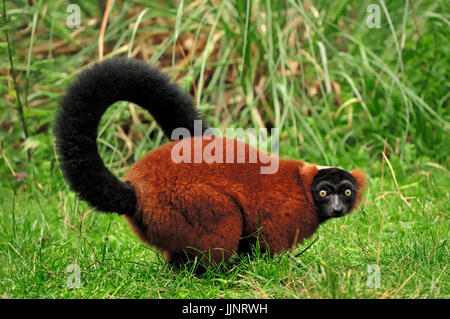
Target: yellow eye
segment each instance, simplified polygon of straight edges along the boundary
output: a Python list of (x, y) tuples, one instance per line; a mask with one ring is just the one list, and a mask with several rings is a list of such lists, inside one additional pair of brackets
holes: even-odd
[(345, 193), (346, 196), (350, 196), (352, 193), (352, 191), (350, 189), (346, 189), (344, 193)]
[(327, 194), (328, 193), (324, 190), (320, 190), (319, 194), (321, 197), (325, 197)]

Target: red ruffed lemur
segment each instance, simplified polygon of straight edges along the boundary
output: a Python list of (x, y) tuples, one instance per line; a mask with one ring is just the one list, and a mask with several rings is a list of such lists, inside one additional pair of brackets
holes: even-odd
[[(255, 148), (238, 140), (208, 135), (208, 127), (203, 120), (200, 132), (194, 132), (194, 121), (202, 120), (190, 96), (157, 69), (137, 60), (121, 58), (113, 58), (97, 64), (82, 73), (60, 102), (60, 111), (57, 117), (55, 130), (57, 150), (62, 171), (72, 190), (96, 209), (103, 212), (113, 212), (123, 214), (141, 240), (162, 251), (166, 260), (173, 265), (180, 265), (195, 258), (203, 265), (225, 262), (235, 253), (249, 253), (255, 244), (271, 255), (288, 249), (313, 234), (320, 224), (329, 218), (344, 216), (357, 207), (362, 198), (366, 175), (360, 170), (347, 171), (337, 168), (323, 168), (300, 161), (276, 158), (278, 162), (278, 170), (272, 174), (261, 174), (261, 167), (266, 165), (259, 156), (253, 163), (236, 161), (236, 154), (230, 154), (233, 150), (243, 146), (247, 157)], [(170, 139), (175, 128), (185, 128), (193, 137), (179, 140), (175, 139), (153, 150), (133, 165), (121, 181), (107, 169), (99, 154), (96, 142), (99, 123), (103, 114), (110, 105), (121, 100), (132, 102), (148, 110)], [(174, 148), (181, 142), (199, 146), (202, 153), (213, 142), (224, 150), (220, 155), (216, 149), (216, 155), (234, 159), (231, 163), (222, 161), (181, 162), (172, 160)], [(186, 155), (194, 157), (195, 153)]]

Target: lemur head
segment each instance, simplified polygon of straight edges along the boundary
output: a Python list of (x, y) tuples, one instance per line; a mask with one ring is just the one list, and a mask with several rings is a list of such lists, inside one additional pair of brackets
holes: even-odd
[(324, 169), (320, 169), (314, 177), (311, 189), (313, 197), (320, 219), (323, 221), (333, 217), (340, 217), (345, 215), (351, 211), (354, 208), (359, 190), (357, 181), (352, 174), (344, 170), (337, 168), (326, 168)]

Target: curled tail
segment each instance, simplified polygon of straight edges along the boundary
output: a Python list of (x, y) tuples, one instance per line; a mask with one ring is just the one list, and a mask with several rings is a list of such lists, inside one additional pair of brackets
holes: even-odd
[[(98, 126), (102, 116), (110, 105), (118, 101), (127, 101), (137, 104), (150, 112), (169, 138), (174, 129), (180, 127), (187, 128), (194, 136), (194, 120), (201, 120), (191, 97), (185, 93), (174, 83), (170, 83), (169, 78), (157, 69), (137, 60), (122, 58), (113, 58), (97, 64), (82, 73), (76, 81), (69, 88), (66, 94), (60, 102), (61, 109), (57, 117), (55, 130), (56, 144), (62, 171), (72, 190), (78, 193), (81, 198), (100, 211), (131, 215), (135, 212), (137, 200), (132, 184), (122, 182), (107, 169), (99, 155), (96, 142)], [(208, 128), (203, 121), (202, 133)]]

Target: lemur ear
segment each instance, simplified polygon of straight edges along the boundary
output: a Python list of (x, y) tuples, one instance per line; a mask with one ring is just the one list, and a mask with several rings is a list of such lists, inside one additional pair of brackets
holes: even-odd
[(308, 193), (310, 193), (312, 184), (315, 176), (318, 172), (319, 171), (316, 165), (307, 163), (301, 163), (304, 165), (299, 166), (299, 169), (300, 179), (303, 186)]
[(355, 208), (358, 206), (364, 194), (367, 183), (367, 179), (365, 174), (363, 171), (359, 169), (354, 169), (356, 170), (350, 171), (351, 175), (355, 178), (357, 185), (357, 194), (355, 202), (353, 206)]

